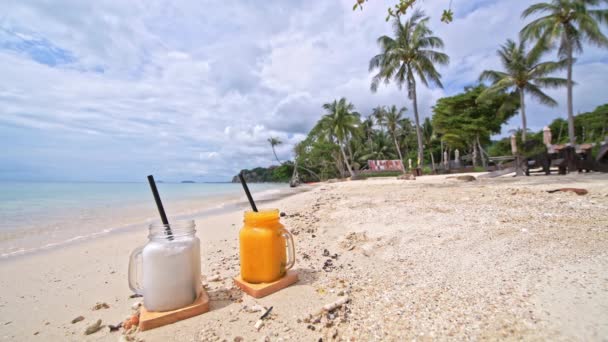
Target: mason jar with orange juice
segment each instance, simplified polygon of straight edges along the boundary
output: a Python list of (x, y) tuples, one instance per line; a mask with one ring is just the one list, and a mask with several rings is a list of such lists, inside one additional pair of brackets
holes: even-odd
[(280, 223), (278, 209), (273, 210), (262, 210), (258, 212), (250, 211), (245, 212), (244, 217), (244, 225), (240, 231), (239, 237), (240, 243), (240, 253), (241, 275), (242, 279), (251, 284), (275, 282), (285, 275), (287, 270), (291, 269), (295, 263), (295, 251), (292, 234)]

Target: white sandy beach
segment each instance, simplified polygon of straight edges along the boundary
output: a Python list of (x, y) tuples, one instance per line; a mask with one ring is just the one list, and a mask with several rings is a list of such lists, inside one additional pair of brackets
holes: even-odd
[[(136, 334), (137, 338), (147, 341), (233, 341), (237, 336), (249, 340), (395, 340), (502, 339), (603, 341), (608, 337), (608, 174), (572, 174), (567, 176), (512, 177), (463, 182), (441, 176), (425, 176), (413, 181), (382, 179), (316, 185), (312, 190), (262, 206), (279, 208), (288, 215), (281, 220), (295, 235), (300, 281), (295, 285), (257, 301), (232, 287), (232, 277), (238, 273), (238, 234), (242, 221), (242, 211), (196, 219), (201, 244), (203, 276), (220, 275), (221, 281), (208, 283), (207, 290), (212, 300), (210, 312), (172, 325)], [(0, 339), (11, 341), (118, 341), (122, 334), (105, 328), (92, 335), (84, 336), (85, 327), (100, 318), (106, 324), (116, 324), (131, 313), (132, 299), (127, 283), (127, 264), (130, 251), (146, 241), (146, 228), (139, 231), (121, 232), (62, 248), (0, 261)], [(307, 316), (343, 296), (349, 296), (349, 303), (317, 322)], [(259, 332), (253, 327), (261, 313), (247, 311), (255, 302), (274, 309)], [(564, 187), (585, 188), (590, 193), (583, 196), (562, 192), (550, 194), (545, 191)], [(108, 303), (109, 309), (91, 310), (98, 301)], [(71, 319), (83, 315), (84, 321), (72, 324)]]

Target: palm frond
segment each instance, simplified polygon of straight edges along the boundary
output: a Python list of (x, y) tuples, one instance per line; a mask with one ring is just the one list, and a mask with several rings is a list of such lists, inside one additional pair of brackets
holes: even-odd
[(554, 88), (565, 87), (567, 84), (567, 80), (562, 78), (550, 77), (544, 77), (540, 78), (536, 78), (534, 81), (534, 84), (540, 87), (547, 88)]
[(533, 4), (523, 11), (521, 16), (523, 19), (527, 18), (527, 17), (538, 13), (551, 12), (555, 11), (556, 9), (555, 5), (554, 4), (546, 3), (536, 3), (538, 4)]
[[(559, 28), (558, 23), (554, 17), (549, 15), (534, 20), (523, 27), (520, 32), (520, 38), (525, 41), (527, 41), (535, 39), (539, 39), (548, 32)], [(559, 32), (554, 32), (553, 35), (559, 35)]]
[(552, 98), (543, 92), (540, 88), (535, 85), (531, 84), (528, 84), (525, 88), (526, 93), (537, 100), (543, 104), (553, 107), (557, 106), (558, 103)]
[(449, 63), (449, 58), (446, 54), (436, 50), (443, 48), (444, 44), (440, 38), (432, 35), (432, 32), (428, 26), (429, 18), (421, 10), (415, 10), (408, 19), (402, 22), (397, 18), (392, 22), (394, 37), (381, 36), (377, 39), (381, 52), (370, 60), (369, 67), (370, 72), (378, 71), (372, 78), (370, 89), (375, 92), (381, 83), (395, 82), (399, 88), (406, 84), (408, 88), (408, 96), (412, 97), (415, 84), (414, 74), (422, 83), (426, 85), (430, 82), (441, 86), (441, 74), (435, 69), (435, 65), (445, 65)]
[(492, 70), (486, 70), (481, 73), (481, 74), (479, 78), (480, 81), (490, 81), (491, 83), (495, 83), (504, 78), (506, 78), (510, 76), (506, 73)]

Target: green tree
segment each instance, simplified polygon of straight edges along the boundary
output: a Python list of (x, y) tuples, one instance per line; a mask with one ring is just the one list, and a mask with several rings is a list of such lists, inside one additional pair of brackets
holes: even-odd
[(572, 88), (573, 88), (573, 75), (574, 53), (583, 53), (583, 42), (587, 42), (600, 47), (608, 47), (608, 39), (601, 31), (600, 24), (608, 23), (608, 9), (592, 9), (597, 6), (608, 2), (604, 0), (552, 0), (548, 2), (541, 2), (528, 7), (522, 14), (523, 19), (539, 13), (545, 15), (534, 20), (525, 26), (521, 31), (522, 38), (526, 40), (533, 39), (538, 41), (540, 46), (549, 46), (558, 43), (558, 56), (567, 60), (567, 91), (568, 129), (570, 143), (575, 145), (575, 132)]
[(372, 147), (373, 138), (374, 134), (374, 124), (373, 117), (369, 115), (362, 123), (361, 128), (366, 139), (367, 143), (370, 148)]
[(432, 170), (435, 170), (435, 163), (433, 153), (433, 149), (432, 151), (431, 145), (436, 139), (436, 134), (435, 136), (434, 128), (432, 124), (431, 119), (427, 117), (424, 121), (422, 128), (424, 143), (430, 155), (432, 167)]
[(376, 123), (381, 129), (381, 130), (385, 128), (386, 122), (386, 108), (383, 106), (378, 106), (372, 110), (372, 114), (371, 117), (375, 118)]
[(418, 146), (418, 166), (423, 160), (423, 144), (418, 109), (416, 89), (416, 77), (426, 86), (433, 83), (442, 88), (441, 75), (436, 69), (434, 65), (446, 65), (450, 62), (448, 55), (433, 49), (441, 49), (444, 45), (441, 39), (433, 35), (427, 25), (429, 18), (425, 16), (423, 12), (416, 10), (409, 19), (402, 24), (399, 17), (395, 18), (393, 23), (394, 37), (384, 36), (379, 37), (377, 41), (382, 52), (370, 60), (369, 67), (370, 71), (379, 70), (372, 80), (371, 87), (372, 92), (377, 91), (379, 84), (383, 82), (388, 84), (391, 80), (398, 84), (399, 90), (406, 84), (408, 92), (408, 98), (412, 100), (416, 127)]
[(339, 100), (335, 100), (331, 103), (324, 104), (323, 107), (327, 112), (312, 130), (327, 137), (329, 141), (335, 141), (339, 147), (343, 160), (347, 167), (349, 174), (354, 177), (354, 173), (345, 151), (346, 146), (350, 138), (359, 134), (360, 118), (360, 114), (355, 111), (353, 103), (347, 102), (344, 97)]
[(391, 147), (392, 144), (389, 137), (386, 133), (382, 131), (378, 131), (374, 136), (371, 149), (361, 151), (360, 155), (359, 160), (361, 164), (367, 163), (368, 160), (391, 160), (396, 158), (397, 156), (393, 151)]
[(401, 133), (400, 146), (404, 152), (404, 159), (415, 159), (418, 151), (411, 151), (412, 147), (416, 146), (417, 144), (416, 130), (412, 122), (409, 118), (404, 118), (399, 121), (399, 129)]
[[(305, 140), (304, 140), (297, 145), (297, 163), (300, 169), (307, 170), (306, 174), (299, 175), (303, 181), (321, 179), (328, 179), (338, 177), (342, 167), (337, 163), (341, 163), (339, 148), (336, 144), (330, 141), (323, 135), (317, 135), (318, 133), (311, 131)], [(313, 179), (310, 175), (316, 176)]]
[[(394, 105), (386, 110), (385, 117), (387, 130), (392, 136), (396, 151), (400, 159), (403, 163), (403, 156), (399, 145), (397, 141), (397, 137), (399, 134), (400, 123), (403, 114), (407, 109), (403, 107), (399, 109)], [(405, 167), (403, 171), (405, 174)]]
[(482, 100), (485, 96), (514, 90), (511, 95), (518, 96), (521, 109), (522, 127), (522, 140), (526, 142), (527, 121), (525, 107), (525, 94), (528, 94), (542, 103), (551, 106), (556, 106), (557, 102), (542, 91), (541, 88), (554, 88), (566, 85), (566, 80), (561, 78), (553, 77), (548, 77), (548, 75), (558, 70), (562, 69), (567, 65), (565, 60), (557, 62), (539, 62), (545, 50), (539, 46), (526, 52), (526, 46), (524, 40), (517, 44), (510, 39), (497, 51), (505, 71), (485, 70), (480, 77), (481, 81), (488, 80), (493, 83), (481, 96)]
[(465, 92), (453, 96), (439, 99), (433, 110), (434, 113), (432, 123), (437, 134), (441, 134), (442, 138), (450, 148), (470, 151), (473, 155), (473, 162), (476, 163), (479, 155), (484, 162), (483, 154), (487, 154), (483, 148), (483, 143), (489, 143), (491, 135), (500, 133), (502, 124), (514, 115), (518, 106), (512, 102), (512, 96), (506, 93), (495, 93), (491, 95), (485, 95), (484, 100), (479, 97), (487, 90), (483, 84), (475, 87), (465, 88)]
[(273, 153), (275, 157), (275, 158), (279, 164), (282, 164), (280, 160), (278, 158), (275, 150), (275, 146), (282, 144), (282, 141), (275, 137), (272, 137), (267, 140), (270, 144), (272, 148)]

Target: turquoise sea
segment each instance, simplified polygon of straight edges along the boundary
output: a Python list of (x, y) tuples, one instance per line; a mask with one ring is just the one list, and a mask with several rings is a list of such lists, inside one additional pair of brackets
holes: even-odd
[[(134, 225), (146, 226), (147, 222), (158, 219), (158, 214), (148, 183), (120, 183), (88, 182), (69, 183), (23, 182), (0, 182), (0, 258), (6, 258), (46, 248), (59, 247), (64, 244), (105, 234)], [(159, 183), (158, 188), (167, 213), (169, 217), (182, 217), (233, 208), (239, 206), (244, 207), (246, 199), (240, 184), (226, 183)], [(250, 188), (255, 198), (260, 200), (272, 198), (289, 187), (285, 184), (251, 184)]]

